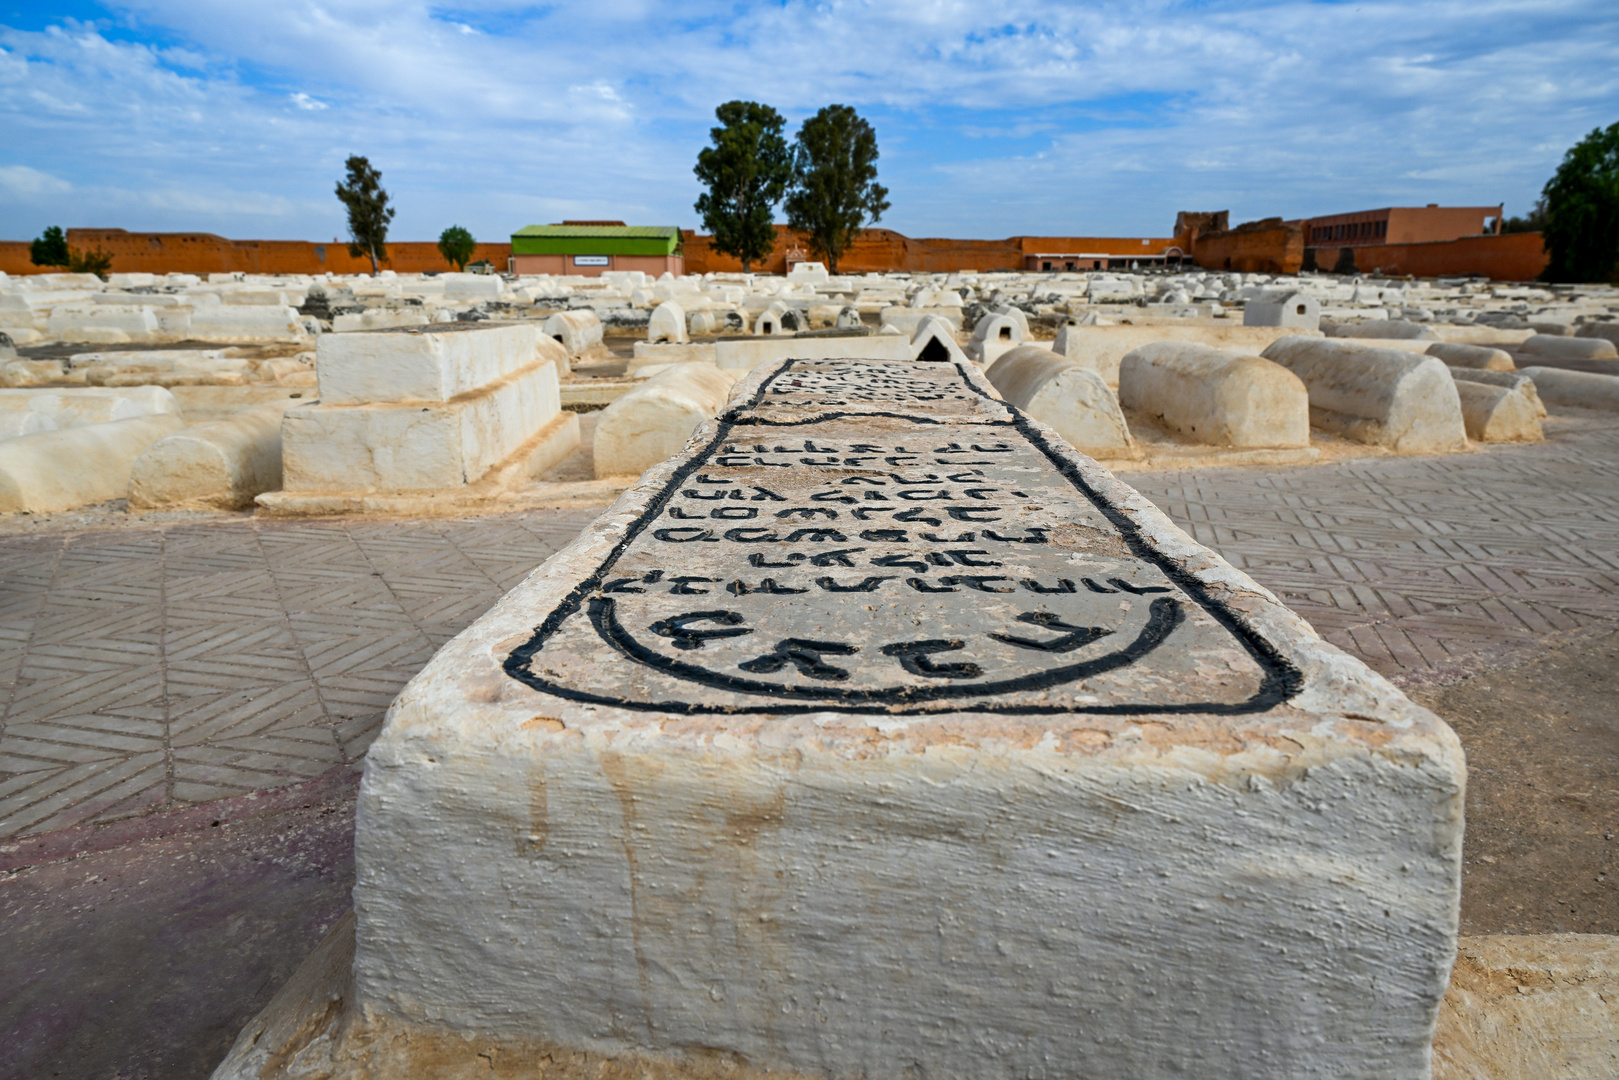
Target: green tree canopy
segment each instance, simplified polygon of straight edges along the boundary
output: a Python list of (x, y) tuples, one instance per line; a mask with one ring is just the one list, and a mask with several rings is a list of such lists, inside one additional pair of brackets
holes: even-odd
[(46, 228), (41, 236), (33, 241), (30, 246), (30, 257), (32, 264), (43, 266), (67, 266), (70, 258), (68, 247), (63, 229), (58, 226), (51, 226)]
[(1543, 190), (1545, 208), (1542, 232), (1549, 262), (1542, 278), (1552, 282), (1607, 282), (1619, 277), (1619, 122), (1604, 129), (1600, 127), (1567, 151), (1561, 165)]
[(768, 257), (776, 245), (772, 208), (782, 199), (793, 176), (791, 151), (783, 135), (784, 118), (771, 107), (754, 102), (733, 101), (720, 105), (715, 112), (721, 126), (710, 129), (712, 145), (700, 150), (694, 172), (708, 190), (694, 204), (703, 224), (713, 234), (712, 249), (739, 258), (746, 273), (753, 263)]
[(1545, 225), (1546, 201), (1543, 196), (1534, 205), (1526, 215), (1505, 217), (1501, 225), (1501, 233), (1507, 234), (1542, 231)]
[(93, 274), (105, 281), (112, 267), (113, 255), (99, 247), (86, 251), (70, 248), (67, 264), (67, 269), (72, 273), (86, 273)]
[(395, 210), (387, 206), (389, 196), (380, 184), (381, 172), (372, 167), (366, 157), (351, 155), (346, 162), (346, 179), (336, 186), (336, 194), (347, 210), (350, 235), (349, 252), (354, 257), (369, 256), (373, 276), (379, 271), (379, 261), (387, 258), (385, 243), (389, 224), (395, 215)]
[(452, 225), (444, 230), (438, 240), (438, 249), (446, 261), (456, 266), (462, 272), (476, 250), (476, 242), (469, 230), (457, 225)]
[(794, 152), (794, 181), (785, 203), (789, 225), (806, 236), (812, 248), (824, 257), (831, 272), (837, 273), (840, 258), (864, 226), (879, 220), (883, 211), (888, 210), (887, 189), (876, 183), (878, 150), (874, 129), (850, 107), (831, 104), (804, 122), (797, 136)]

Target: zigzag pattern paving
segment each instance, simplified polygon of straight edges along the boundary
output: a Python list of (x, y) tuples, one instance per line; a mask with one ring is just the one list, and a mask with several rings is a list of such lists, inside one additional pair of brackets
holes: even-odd
[[(396, 692), (433, 652), (596, 516), (591, 510), (535, 511), (464, 520), (283, 523), (236, 519), (159, 527), (0, 537), (0, 705), (0, 837), (116, 818), (168, 803), (207, 800), (292, 783), (359, 760)], [(1124, 476), (1197, 537), (1280, 595), (1332, 641), (1404, 683), (1438, 679), (1619, 622), (1619, 431), (1591, 421), (1552, 424), (1549, 444), (1435, 458), (1370, 458), (1290, 470), (1206, 469)]]
[(5, 575), (0, 590), (0, 837), (129, 815), (166, 803), (203, 801), (293, 783), (360, 759), (392, 698), (434, 651), (588, 523), (597, 511), (529, 513), (461, 521), (271, 523), (236, 519), (157, 528), (0, 538)]
[(1208, 470), (1123, 476), (1198, 539), (1273, 591), (1330, 641), (1405, 685), (1456, 677), (1483, 665), (1511, 662), (1557, 639), (1612, 627), (1619, 618), (1619, 430), (1595, 414), (1579, 419), (1548, 422), (1548, 443), (1441, 457), (1357, 459), (1334, 465), (1288, 470)]

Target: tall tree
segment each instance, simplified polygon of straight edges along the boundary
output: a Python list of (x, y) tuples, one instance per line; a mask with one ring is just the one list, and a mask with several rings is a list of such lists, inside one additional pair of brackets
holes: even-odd
[(369, 256), (373, 277), (378, 273), (379, 261), (387, 258), (385, 243), (389, 224), (395, 215), (395, 210), (387, 206), (389, 196), (380, 184), (381, 172), (372, 167), (366, 157), (351, 155), (346, 162), (347, 178), (336, 186), (336, 195), (346, 207), (350, 234), (349, 252), (352, 257)]
[(791, 151), (783, 135), (784, 119), (774, 108), (754, 102), (733, 101), (720, 105), (715, 112), (721, 126), (710, 129), (712, 144), (699, 152), (694, 172), (708, 190), (694, 204), (705, 228), (711, 232), (713, 250), (739, 258), (746, 273), (754, 262), (768, 257), (776, 245), (772, 208), (782, 199), (793, 176)]
[(30, 260), (34, 265), (49, 266), (68, 266), (70, 255), (64, 232), (60, 226), (50, 226), (45, 229), (42, 235), (30, 243)]
[(1542, 278), (1552, 282), (1606, 282), (1619, 278), (1619, 123), (1596, 129), (1565, 153), (1565, 158), (1542, 192), (1545, 206), (1542, 233), (1549, 262)]
[(438, 241), (438, 249), (446, 261), (456, 266), (459, 271), (464, 271), (466, 265), (476, 250), (476, 242), (468, 230), (457, 225), (453, 225), (443, 231)]
[(875, 223), (889, 207), (886, 188), (876, 183), (878, 150), (874, 129), (849, 106), (829, 105), (804, 122), (798, 133), (794, 150), (794, 181), (785, 203), (789, 226), (808, 237), (811, 247), (826, 259), (830, 272), (837, 273), (840, 258), (867, 223)]

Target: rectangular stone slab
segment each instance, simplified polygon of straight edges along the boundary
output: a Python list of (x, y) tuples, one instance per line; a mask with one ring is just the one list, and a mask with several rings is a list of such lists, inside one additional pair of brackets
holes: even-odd
[(1427, 1077), (1433, 1025), (1456, 945), (1464, 764), (1454, 733), (1357, 661), (1326, 644), (1262, 588), (1186, 536), (1147, 501), (997, 398), (971, 365), (792, 359), (758, 370), (738, 385), (729, 410), (440, 653), (402, 693), (367, 761), (357, 832), (355, 998), (370, 1033), (344, 1051), (355, 1062), (385, 1046), (396, 1069), (420, 1046), (474, 1045), (583, 1062), (642, 1055), (691, 1076), (772, 1072), (824, 1077)]
[(512, 325), (447, 324), (389, 330), (353, 331), (320, 336), (317, 346), (317, 368), (321, 400), (324, 405), (344, 405), (380, 402), (446, 402), (505, 378), (535, 362), (539, 331), (535, 326)]

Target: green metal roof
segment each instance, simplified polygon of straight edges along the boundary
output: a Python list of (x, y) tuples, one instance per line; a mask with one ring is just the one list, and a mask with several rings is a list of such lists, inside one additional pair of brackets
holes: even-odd
[(530, 225), (512, 233), (512, 254), (594, 254), (669, 255), (680, 246), (680, 231), (677, 227), (628, 226)]
[(678, 236), (679, 230), (675, 227), (641, 226), (587, 226), (565, 225), (529, 225), (515, 232), (512, 236), (535, 237), (574, 237), (661, 238)]

